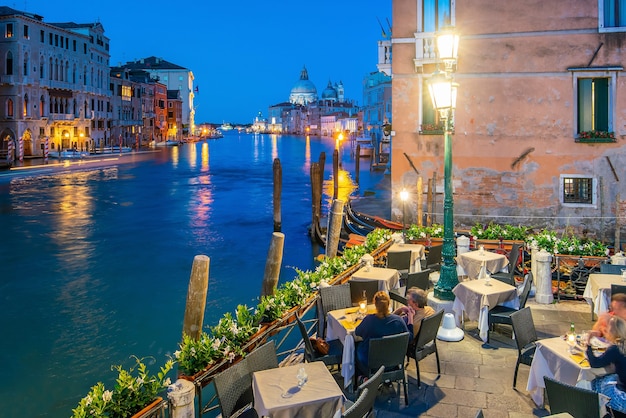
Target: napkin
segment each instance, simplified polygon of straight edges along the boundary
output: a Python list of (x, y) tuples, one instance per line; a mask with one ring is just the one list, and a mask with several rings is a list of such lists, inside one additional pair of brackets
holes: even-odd
[(356, 321), (352, 321), (348, 319), (342, 319), (344, 320), (340, 320), (340, 324), (347, 330), (351, 330), (355, 329), (358, 324), (358, 322)]
[(581, 366), (584, 367), (590, 367), (590, 365), (588, 361), (583, 353), (578, 353), (574, 354), (571, 354), (570, 357), (577, 363)]

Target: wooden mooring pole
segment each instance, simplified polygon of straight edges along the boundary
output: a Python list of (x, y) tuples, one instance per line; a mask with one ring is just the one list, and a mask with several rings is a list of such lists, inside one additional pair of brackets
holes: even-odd
[(319, 163), (312, 163), (310, 169), (311, 186), (312, 200), (312, 213), (311, 232), (311, 236), (314, 236), (314, 228), (316, 228), (319, 222), (320, 218), (320, 209), (321, 199), (320, 194), (321, 188), (319, 185), (321, 178), (319, 174), (320, 168)]
[(273, 212), (274, 228), (274, 232), (281, 232), (282, 221), (281, 218), (281, 205), (282, 183), (282, 169), (281, 164), (279, 158), (275, 158), (273, 164)]
[(186, 306), (183, 325), (183, 335), (189, 335), (193, 340), (198, 340), (202, 331), (204, 315), (208, 290), (208, 285), (210, 258), (205, 255), (195, 255), (193, 262), (186, 302)]
[(338, 197), (338, 186), (339, 166), (339, 160), (338, 151), (336, 148), (333, 153), (333, 199), (337, 199)]
[(358, 143), (356, 146), (355, 169), (355, 180), (357, 185), (359, 184), (360, 164), (360, 146)]
[(274, 294), (279, 278), (283, 255), (284, 239), (284, 234), (280, 232), (273, 232), (272, 238), (266, 263), (261, 293), (261, 296), (266, 296)]
[(337, 255), (339, 240), (343, 217), (343, 209), (344, 201), (336, 199), (333, 200), (331, 210), (329, 214), (327, 231), (326, 246), (326, 256), (331, 259)]

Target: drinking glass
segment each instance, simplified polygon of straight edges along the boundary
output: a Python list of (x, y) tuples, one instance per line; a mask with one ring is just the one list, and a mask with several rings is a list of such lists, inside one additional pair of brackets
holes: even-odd
[(308, 376), (304, 367), (300, 367), (298, 370), (297, 377), (298, 387), (301, 389), (308, 380)]

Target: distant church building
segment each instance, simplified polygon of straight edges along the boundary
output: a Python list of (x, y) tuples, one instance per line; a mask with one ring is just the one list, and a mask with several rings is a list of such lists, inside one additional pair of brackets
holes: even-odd
[(310, 103), (313, 103), (317, 101), (317, 90), (314, 84), (309, 80), (308, 73), (306, 67), (303, 67), (302, 72), (301, 70), (300, 78), (295, 84), (291, 91), (289, 98), (289, 103), (297, 105), (302, 105), (306, 106)]

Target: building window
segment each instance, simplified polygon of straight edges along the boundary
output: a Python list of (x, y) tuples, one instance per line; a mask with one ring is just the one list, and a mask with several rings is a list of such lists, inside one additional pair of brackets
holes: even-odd
[(626, 0), (599, 0), (599, 25), (601, 29), (607, 29), (607, 31), (618, 31), (625, 27), (626, 27)]
[(13, 75), (13, 56), (11, 51), (8, 51), (6, 56), (6, 60), (5, 65), (6, 65), (5, 72), (6, 70), (6, 75)]
[(451, 0), (423, 0), (423, 12), (422, 16), (423, 20), (423, 32), (435, 32), (444, 27), (451, 25), (451, 13), (452, 9), (451, 4)]
[(45, 34), (44, 30), (40, 30), (40, 42), (43, 43), (45, 42)]
[(14, 36), (13, 29), (13, 24), (11, 23), (7, 23), (6, 26), (5, 37), (7, 38), (11, 38)]
[(616, 75), (617, 71), (601, 71), (585, 72), (582, 71), (578, 72), (574, 72), (574, 85), (576, 113), (577, 117), (574, 136), (579, 137), (581, 133), (612, 132), (615, 109), (614, 101), (616, 85)]
[(7, 110), (6, 108), (7, 114), (7, 118), (8, 118), (12, 119), (14, 116), (14, 103), (12, 99), (8, 99), (7, 102)]
[(30, 39), (29, 34), (29, 26), (24, 24), (23, 33), (25, 39)]
[(562, 203), (567, 206), (594, 205), (595, 201), (596, 187), (596, 182), (593, 178), (576, 175), (561, 175), (561, 189)]

